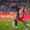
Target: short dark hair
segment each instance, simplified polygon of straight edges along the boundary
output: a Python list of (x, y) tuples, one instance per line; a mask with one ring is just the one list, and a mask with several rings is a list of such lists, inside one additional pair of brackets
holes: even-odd
[(23, 6), (21, 4), (17, 6)]
[(16, 3), (16, 1), (11, 2), (14, 3)]

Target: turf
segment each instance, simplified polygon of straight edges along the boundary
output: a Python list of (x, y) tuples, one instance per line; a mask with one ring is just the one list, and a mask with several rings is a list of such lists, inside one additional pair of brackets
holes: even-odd
[[(24, 22), (19, 21), (21, 22), (18, 21), (18, 28), (17, 29), (13, 28), (15, 29), (11, 29), (12, 25), (12, 21), (14, 20), (10, 19), (0, 19), (0, 30), (25, 30), (26, 26), (22, 23)], [(28, 24), (29, 23), (30, 25), (30, 20), (26, 20)], [(30, 30), (30, 26), (29, 29)], [(9, 27), (6, 27), (7, 26)]]

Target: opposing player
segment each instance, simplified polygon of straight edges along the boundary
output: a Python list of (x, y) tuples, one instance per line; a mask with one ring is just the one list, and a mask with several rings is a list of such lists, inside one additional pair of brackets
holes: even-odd
[[(28, 23), (27, 25), (26, 19), (25, 21), (24, 17), (25, 10), (22, 5), (19, 9), (19, 17), (16, 18), (16, 20), (21, 21), (27, 26), (30, 26)], [(20, 10), (20, 8), (21, 8), (21, 9)], [(17, 11), (17, 13), (18, 13), (18, 12)]]
[(17, 14), (16, 19), (13, 20), (12, 25), (13, 27), (11, 28), (13, 28), (15, 24), (15, 28), (17, 28), (17, 20), (16, 20), (19, 15), (19, 9), (16, 3), (17, 2), (14, 2), (15, 6), (14, 4), (13, 8), (16, 9)]

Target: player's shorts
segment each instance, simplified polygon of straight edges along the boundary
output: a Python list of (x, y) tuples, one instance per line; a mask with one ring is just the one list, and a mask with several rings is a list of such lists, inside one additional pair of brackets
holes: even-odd
[(18, 17), (17, 18), (18, 21), (26, 22), (24, 18)]

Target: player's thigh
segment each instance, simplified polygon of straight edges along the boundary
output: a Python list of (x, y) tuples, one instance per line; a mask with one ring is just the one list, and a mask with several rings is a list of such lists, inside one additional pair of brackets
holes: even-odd
[(17, 20), (20, 21), (20, 17), (17, 17)]
[(21, 18), (22, 23), (23, 22), (25, 22), (27, 21), (23, 18)]

